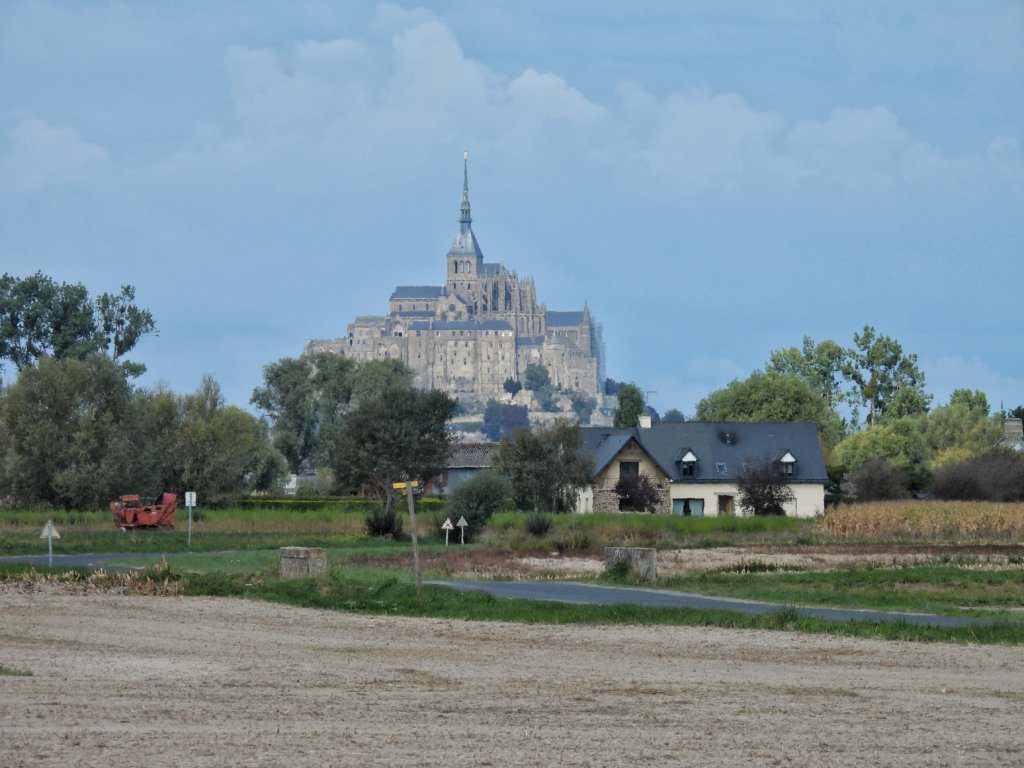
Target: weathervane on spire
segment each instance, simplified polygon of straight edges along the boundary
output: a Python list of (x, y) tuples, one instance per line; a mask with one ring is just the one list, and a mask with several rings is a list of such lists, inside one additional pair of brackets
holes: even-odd
[(464, 231), (471, 222), (470, 207), (470, 201), (468, 189), (468, 150), (464, 150), (464, 183), (461, 204), (461, 212), (460, 223)]

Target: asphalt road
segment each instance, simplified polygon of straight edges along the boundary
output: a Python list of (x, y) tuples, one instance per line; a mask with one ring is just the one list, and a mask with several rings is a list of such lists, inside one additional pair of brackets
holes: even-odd
[[(426, 583), (448, 587), (461, 591), (481, 591), (497, 597), (598, 605), (615, 605), (626, 604), (650, 607), (705, 609), (735, 611), (750, 614), (772, 613), (788, 606), (770, 603), (652, 589), (603, 586), (568, 582), (431, 581)], [(990, 620), (967, 617), (911, 613), (798, 606), (794, 609), (803, 616), (835, 621), (868, 621), (905, 622), (909, 624), (951, 627), (993, 624)]]

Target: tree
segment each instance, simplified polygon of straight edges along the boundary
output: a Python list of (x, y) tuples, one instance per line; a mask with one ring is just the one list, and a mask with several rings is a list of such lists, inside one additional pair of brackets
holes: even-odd
[(963, 459), (983, 453), (992, 447), (1002, 434), (1001, 417), (989, 418), (988, 413), (988, 402), (984, 394), (978, 391), (955, 390), (948, 404), (934, 409), (923, 420), (925, 437), (934, 456), (933, 464), (938, 466), (953, 460)]
[(660, 494), (655, 484), (648, 476), (639, 474), (621, 476), (615, 486), (614, 491), (619, 497), (619, 511), (652, 512), (656, 510), (660, 501)]
[(510, 377), (505, 380), (503, 387), (504, 391), (514, 396), (522, 389), (522, 384), (514, 378)]
[(454, 414), (457, 402), (439, 390), (424, 391), (413, 388), (402, 370), (396, 367), (394, 379), (388, 380), (379, 377), (380, 370), (374, 371), (373, 376), (382, 387), (374, 394), (364, 391), (336, 434), (334, 469), (339, 487), (361, 491), (381, 501), (381, 514), (387, 522), (395, 520), (393, 483), (405, 479), (426, 480), (440, 473), (455, 439), (446, 426)]
[(685, 422), (686, 418), (683, 412), (675, 408), (671, 408), (667, 410), (662, 418), (662, 421), (672, 423), (678, 423)]
[(550, 384), (546, 384), (535, 391), (536, 401), (541, 410), (547, 412), (555, 412), (559, 411), (558, 398), (558, 390)]
[[(907, 406), (917, 405), (919, 414), (925, 410), (932, 397), (924, 392), (925, 378), (917, 364), (917, 356), (904, 354), (902, 347), (896, 340), (884, 335), (879, 335), (871, 325), (865, 325), (862, 333), (854, 333), (854, 348), (849, 350), (847, 359), (843, 366), (843, 374), (851, 384), (853, 398), (868, 410), (867, 423), (873, 425), (885, 418), (894, 402), (901, 405), (900, 413), (890, 414), (895, 417), (914, 415)], [(898, 393), (905, 389), (912, 391), (896, 399)]]
[(597, 405), (596, 399), (587, 395), (579, 390), (573, 390), (570, 396), (572, 407), (580, 423), (588, 423)]
[(930, 453), (929, 448), (918, 419), (904, 417), (884, 423), (870, 426), (845, 438), (836, 447), (833, 453), (836, 462), (846, 467), (849, 471), (857, 472), (866, 462), (877, 459), (884, 459), (904, 473), (910, 488), (916, 491), (923, 489), (929, 478), (927, 463)]
[[(103, 294), (93, 302), (83, 284), (58, 283), (40, 272), (28, 277), (20, 279), (7, 274), (0, 276), (0, 359), (12, 362), (19, 371), (35, 363), (43, 356), (81, 359), (98, 352), (104, 352), (112, 359), (117, 360), (134, 348), (142, 336), (154, 332), (155, 325), (152, 314), (134, 305), (135, 289), (126, 284), (119, 295)], [(135, 375), (144, 371), (144, 366), (126, 363), (126, 371)]]
[(489, 440), (497, 441), (509, 438), (517, 430), (529, 427), (528, 409), (524, 406), (503, 404), (491, 399), (486, 403), (482, 431)]
[(540, 364), (531, 364), (527, 366), (524, 377), (524, 384), (525, 388), (532, 391), (536, 391), (546, 386), (550, 386), (550, 376), (547, 368)]
[(739, 492), (739, 503), (740, 507), (755, 515), (785, 515), (785, 504), (794, 502), (795, 497), (778, 463), (766, 459), (746, 466), (737, 478), (737, 485)]
[(726, 387), (711, 393), (697, 404), (695, 419), (699, 421), (802, 422), (814, 422), (826, 447), (835, 447), (843, 433), (842, 421), (819, 394), (797, 375), (756, 371), (744, 381), (735, 380)]
[(251, 402), (269, 418), (275, 447), (286, 457), (291, 471), (297, 473), (330, 465), (335, 433), (352, 398), (354, 362), (336, 354), (324, 352), (297, 358), (283, 358), (263, 368), (264, 385), (253, 390)]
[(986, 394), (980, 390), (972, 390), (964, 388), (958, 388), (953, 391), (948, 404), (949, 406), (962, 405), (971, 410), (984, 416), (988, 416), (990, 412), (990, 406)]
[(618, 403), (614, 415), (614, 426), (618, 428), (623, 427), (636, 427), (639, 417), (644, 411), (645, 403), (643, 393), (636, 384), (630, 383), (622, 386), (618, 392)]
[(1024, 419), (1024, 405), (1019, 405), (1014, 408), (1007, 410), (1005, 414), (1007, 418), (1013, 418)]
[(265, 424), (242, 409), (225, 403), (220, 387), (212, 377), (205, 376), (197, 390), (180, 398), (181, 422), (177, 448), (182, 458), (180, 484), (183, 489), (194, 490), (204, 503), (216, 506), (226, 503), (243, 492), (255, 490), (272, 490), (286, 471), (286, 463), (282, 455), (272, 446)]
[(511, 493), (511, 487), (506, 477), (493, 470), (485, 470), (475, 474), (472, 478), (458, 486), (449, 495), (448, 508), (451, 518), (464, 517), (468, 524), (465, 530), (466, 541), (476, 538), (486, 525), (493, 513), (499, 510)]
[(45, 504), (80, 509), (97, 508), (118, 494), (133, 459), (133, 441), (128, 418), (132, 391), (120, 366), (101, 356), (93, 355), (83, 360), (42, 358), (38, 365), (25, 367), (14, 384), (4, 389), (0, 406), (0, 418), (3, 422), (5, 442), (0, 448), (5, 486), (0, 492), (24, 504)]
[(834, 341), (827, 339), (819, 343), (809, 336), (804, 336), (801, 350), (791, 347), (772, 352), (766, 370), (782, 374), (792, 374), (798, 376), (820, 395), (828, 406), (833, 409), (845, 399), (842, 388), (844, 366), (847, 361), (847, 351)]
[(592, 461), (581, 453), (583, 437), (579, 425), (560, 420), (550, 427), (533, 430), (519, 430), (509, 439), (503, 441), (493, 455), (494, 466), (510, 480), (514, 499), (519, 509), (538, 511), (566, 511), (574, 507), (577, 493), (591, 483)]

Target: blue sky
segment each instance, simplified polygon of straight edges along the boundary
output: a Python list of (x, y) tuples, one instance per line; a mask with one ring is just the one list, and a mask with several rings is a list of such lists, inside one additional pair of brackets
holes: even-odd
[(804, 334), (846, 343), (867, 322), (917, 354), (938, 402), (956, 387), (982, 388), (995, 406), (1024, 404), (1024, 147), (1024, 4), (1017, 2), (436, 3), (226, 2), (67, 3), (7, 1), (0, 5), (0, 270), (23, 276), (37, 270), (100, 292), (131, 282), (157, 319), (160, 335), (143, 341), (134, 356), (150, 368), (142, 382), (192, 391), (204, 373), (214, 374), (231, 402), (245, 406), (265, 364), (300, 351), (306, 338), (340, 336), (354, 315), (383, 312), (393, 285), (441, 283), (446, 252), (457, 229), (462, 150), (469, 149), (474, 228), (486, 257), (533, 276), (549, 309), (591, 308), (604, 325), (608, 375), (640, 383), (657, 408), (691, 411), (699, 397), (763, 365), (772, 349), (799, 344)]

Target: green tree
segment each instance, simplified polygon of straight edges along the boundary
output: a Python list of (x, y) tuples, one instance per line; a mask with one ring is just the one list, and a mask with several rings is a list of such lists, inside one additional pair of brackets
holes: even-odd
[[(917, 365), (917, 356), (904, 354), (902, 347), (896, 340), (884, 335), (879, 335), (871, 325), (865, 325), (862, 333), (854, 333), (854, 346), (849, 352), (843, 367), (843, 374), (852, 385), (852, 395), (855, 401), (867, 409), (867, 424), (873, 425), (889, 416), (897, 418), (912, 415), (919, 415), (925, 411), (932, 397), (924, 392), (925, 380), (924, 375)], [(899, 405), (898, 412), (889, 415), (890, 408), (895, 404)]]
[(548, 370), (544, 365), (538, 364), (531, 364), (527, 366), (524, 377), (524, 384), (525, 388), (532, 391), (536, 391), (550, 385), (550, 376)]
[[(439, 390), (422, 391), (411, 387), (411, 379), (399, 367), (392, 368), (394, 375), (390, 380), (383, 377), (381, 367), (371, 371), (377, 387), (374, 391), (363, 390), (335, 436), (335, 475), (341, 488), (358, 490), (380, 501), (382, 518), (398, 526), (395, 510), (395, 493), (391, 484), (404, 479), (427, 480), (440, 473), (455, 439), (446, 426), (454, 414), (457, 402)], [(369, 364), (363, 364), (356, 373), (361, 374)]]
[(857, 472), (866, 462), (876, 459), (885, 459), (893, 466), (905, 473), (911, 489), (917, 491), (923, 489), (929, 479), (928, 462), (930, 451), (918, 418), (903, 417), (880, 424), (872, 425), (846, 437), (835, 447), (834, 454), (835, 461), (851, 472)]
[(0, 418), (3, 422), (4, 443), (0, 448), (5, 486), (0, 492), (24, 504), (42, 503), (79, 509), (94, 508), (104, 504), (120, 492), (133, 460), (134, 449), (128, 416), (132, 392), (121, 367), (107, 358), (95, 355), (82, 359), (58, 359), (43, 357), (37, 366), (24, 367), (15, 383), (5, 389), (0, 400)]
[(491, 399), (486, 403), (482, 431), (489, 440), (497, 441), (509, 438), (518, 429), (529, 428), (528, 409), (524, 406), (503, 404)]
[(579, 425), (559, 420), (552, 426), (535, 430), (519, 430), (509, 440), (504, 440), (494, 454), (494, 466), (510, 480), (514, 499), (519, 509), (538, 511), (567, 511), (574, 507), (577, 493), (591, 483), (592, 461), (581, 453), (583, 437)]
[(622, 386), (618, 392), (618, 403), (614, 415), (614, 427), (633, 427), (637, 425), (639, 417), (644, 411), (645, 404), (643, 393), (636, 384), (630, 383)]
[(737, 485), (739, 492), (739, 504), (741, 508), (755, 515), (785, 515), (785, 505), (794, 501), (795, 497), (789, 484), (778, 463), (768, 460), (762, 460), (751, 464), (744, 469), (737, 478)]
[(558, 401), (558, 390), (550, 384), (545, 384), (535, 392), (536, 401), (541, 410), (547, 412), (556, 412), (559, 410)]
[(952, 461), (959, 461), (983, 453), (991, 448), (1002, 434), (1002, 416), (994, 418), (988, 416), (989, 408), (987, 398), (982, 392), (959, 389), (954, 391), (948, 404), (934, 409), (923, 420), (925, 437), (933, 454), (933, 467), (941, 466)]
[(667, 410), (662, 418), (662, 421), (672, 423), (686, 422), (686, 418), (683, 412), (675, 408), (671, 408)]
[[(154, 332), (155, 326), (152, 315), (134, 304), (134, 288), (125, 285), (119, 295), (103, 294), (93, 302), (83, 284), (59, 283), (38, 271), (29, 277), (20, 279), (7, 274), (0, 276), (0, 359), (12, 362), (19, 371), (34, 364), (44, 356), (81, 359), (98, 352), (104, 352), (115, 361), (134, 348), (142, 336)], [(144, 366), (126, 363), (126, 371), (136, 375), (144, 371)]]
[(824, 445), (833, 448), (841, 438), (844, 430), (841, 419), (828, 405), (822, 396), (798, 375), (756, 371), (744, 381), (735, 380), (726, 387), (711, 393), (698, 403), (695, 417), (696, 421), (803, 422), (815, 422)]
[(251, 400), (269, 419), (274, 445), (286, 458), (292, 472), (297, 473), (331, 465), (335, 433), (352, 398), (354, 362), (336, 354), (325, 352), (316, 355), (281, 359), (263, 368), (264, 385), (254, 389)]
[(510, 377), (505, 380), (503, 387), (504, 391), (514, 396), (522, 389), (522, 384), (514, 378)]
[(182, 458), (181, 488), (195, 491), (203, 503), (215, 506), (222, 505), (244, 492), (255, 490), (271, 490), (286, 472), (286, 463), (282, 455), (272, 446), (265, 424), (242, 409), (225, 403), (220, 387), (212, 377), (206, 375), (196, 391), (180, 399), (181, 425), (177, 446)]
[(821, 396), (829, 408), (835, 408), (844, 400), (843, 387), (843, 369), (848, 360), (848, 352), (834, 341), (827, 339), (819, 343), (809, 336), (804, 336), (801, 349), (791, 347), (772, 352), (766, 372), (797, 375)]
[(615, 486), (613, 491), (619, 496), (619, 511), (645, 512), (655, 512), (660, 502), (660, 495), (657, 487), (650, 477), (638, 474), (621, 476)]
[(948, 405), (962, 405), (971, 410), (984, 416), (988, 416), (990, 412), (990, 406), (986, 394), (980, 390), (972, 390), (964, 388), (957, 388), (952, 393)]

